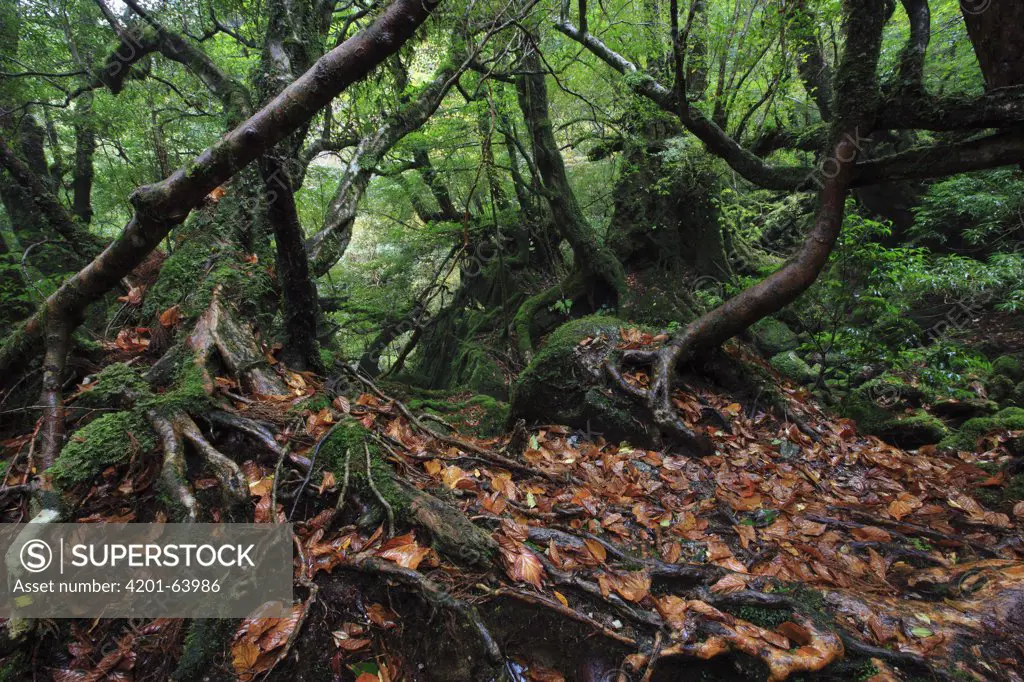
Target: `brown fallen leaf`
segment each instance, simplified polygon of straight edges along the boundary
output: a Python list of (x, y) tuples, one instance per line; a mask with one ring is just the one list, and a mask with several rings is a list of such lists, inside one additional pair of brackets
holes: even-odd
[(859, 541), (866, 542), (890, 542), (892, 539), (891, 535), (883, 529), (873, 526), (863, 526), (865, 527), (853, 528), (850, 534)]

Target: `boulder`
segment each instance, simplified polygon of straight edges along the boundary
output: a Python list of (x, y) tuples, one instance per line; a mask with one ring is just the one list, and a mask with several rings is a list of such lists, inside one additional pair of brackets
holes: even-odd
[(1004, 355), (997, 358), (992, 364), (992, 377), (1003, 376), (1007, 377), (1015, 384), (1024, 380), (1024, 365), (1018, 357), (1010, 355)]
[(513, 386), (511, 401), (512, 418), (523, 418), (529, 423), (564, 424), (602, 436), (611, 442), (624, 441), (643, 447), (658, 446), (661, 436), (643, 407), (622, 392), (611, 387), (603, 365), (619, 340), (619, 329), (627, 324), (617, 318), (604, 316), (588, 316), (564, 324), (552, 332)]
[(751, 327), (750, 331), (758, 348), (769, 358), (785, 352), (795, 350), (799, 344), (798, 336), (786, 324), (772, 317), (767, 317), (760, 320)]
[(998, 411), (999, 407), (994, 401), (975, 398), (960, 400), (953, 398), (946, 398), (935, 401), (930, 408), (930, 412), (939, 418), (949, 420), (959, 425), (972, 418), (988, 416)]
[(968, 420), (962, 425), (957, 433), (948, 436), (939, 443), (939, 450), (945, 452), (968, 451), (974, 451), (978, 445), (979, 439), (991, 434), (1003, 431), (1019, 431), (1024, 430), (1024, 409), (1016, 407), (1008, 407), (989, 417), (980, 417)]
[(814, 382), (817, 378), (817, 375), (809, 365), (793, 351), (792, 350), (778, 354), (770, 358), (770, 363), (780, 374), (797, 382), (806, 384)]
[(936, 444), (943, 440), (949, 433), (948, 429), (940, 419), (920, 409), (911, 413), (900, 415), (879, 424), (873, 434), (885, 441), (906, 449), (914, 449), (926, 445)]

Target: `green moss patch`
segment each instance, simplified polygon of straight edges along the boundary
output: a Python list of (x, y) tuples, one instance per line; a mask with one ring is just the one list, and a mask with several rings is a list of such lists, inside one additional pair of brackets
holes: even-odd
[(135, 411), (122, 411), (103, 415), (76, 432), (65, 446), (49, 471), (59, 485), (66, 486), (89, 481), (109, 466), (125, 463), (133, 456), (153, 449), (156, 445), (155, 435), (142, 417)]
[(796, 349), (800, 345), (796, 334), (784, 323), (771, 317), (766, 317), (754, 324), (750, 329), (756, 344), (760, 350), (770, 357)]
[(945, 451), (973, 451), (982, 437), (1002, 431), (1009, 431), (1024, 430), (1024, 408), (1014, 407), (1008, 407), (998, 412), (991, 417), (983, 417), (971, 419), (964, 423), (957, 433), (944, 438), (939, 444), (939, 449)]

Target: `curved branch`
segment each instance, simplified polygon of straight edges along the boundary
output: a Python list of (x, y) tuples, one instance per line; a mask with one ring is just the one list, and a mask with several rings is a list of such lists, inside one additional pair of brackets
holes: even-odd
[(707, 146), (711, 152), (725, 160), (731, 168), (749, 181), (766, 189), (783, 190), (793, 190), (803, 185), (813, 169), (805, 167), (772, 167), (743, 147), (695, 107), (680, 107), (673, 92), (650, 76), (641, 72), (635, 64), (609, 48), (592, 34), (584, 34), (566, 20), (555, 24), (556, 29), (582, 45), (626, 78), (626, 84), (636, 93), (652, 101), (665, 111), (680, 117), (684, 126)]

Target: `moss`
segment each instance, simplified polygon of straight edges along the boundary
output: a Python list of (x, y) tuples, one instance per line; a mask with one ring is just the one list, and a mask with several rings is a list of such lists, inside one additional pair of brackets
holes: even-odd
[(5, 658), (0, 666), (0, 682), (19, 682), (26, 679), (30, 679), (32, 675), (32, 670), (29, 658), (25, 651), (18, 650)]
[(108, 407), (112, 404), (117, 404), (120, 398), (128, 393), (143, 397), (149, 393), (149, 387), (140, 372), (124, 363), (114, 363), (103, 369), (88, 386), (88, 390), (84, 391), (77, 400), (78, 404), (85, 407)]
[(241, 315), (254, 317), (261, 326), (269, 326), (270, 321), (262, 303), (274, 296), (274, 284), (265, 263), (273, 261), (273, 253), (267, 249), (254, 260), (240, 248), (231, 231), (252, 222), (241, 205), (243, 199), (230, 192), (216, 207), (195, 212), (179, 231), (177, 247), (162, 265), (159, 278), (147, 292), (142, 308), (143, 315), (154, 316), (174, 305), (179, 305), (181, 312), (186, 319), (195, 317), (207, 308), (217, 287), (222, 286), (232, 302), (239, 306)]
[(318, 412), (326, 408), (330, 407), (331, 401), (328, 395), (323, 393), (319, 393), (304, 399), (292, 406), (289, 411), (294, 414), (300, 414), (307, 411)]
[(948, 428), (942, 421), (921, 409), (917, 409), (913, 413), (899, 415), (880, 424), (877, 428), (876, 435), (903, 448), (915, 448), (924, 445), (939, 443), (949, 434)]
[(574, 349), (581, 340), (589, 336), (596, 336), (603, 333), (612, 335), (613, 340), (617, 338), (619, 328), (628, 325), (620, 319), (609, 316), (593, 315), (570, 321), (562, 325), (549, 335), (542, 349), (535, 356), (530, 365), (524, 373), (551, 360), (557, 360)]
[(991, 417), (982, 417), (971, 419), (964, 423), (956, 434), (947, 437), (939, 443), (939, 449), (945, 451), (973, 451), (979, 439), (994, 432), (1009, 430), (1024, 430), (1024, 409), (1017, 407), (1008, 407), (998, 412)]
[(192, 414), (200, 414), (210, 409), (212, 402), (211, 397), (207, 393), (204, 371), (191, 357), (185, 357), (178, 362), (172, 386), (162, 393), (156, 393), (146, 400), (140, 403), (140, 407), (147, 409), (154, 409), (163, 414), (170, 414), (176, 412), (184, 412)]
[(817, 375), (808, 364), (793, 351), (788, 351), (775, 355), (770, 359), (770, 363), (778, 372), (784, 376), (800, 383), (811, 383), (817, 379)]
[(478, 395), (468, 400), (466, 404), (469, 414), (477, 416), (475, 428), (472, 424), (468, 427), (477, 435), (483, 437), (491, 437), (499, 435), (504, 432), (508, 419), (509, 408), (507, 403), (495, 399), (487, 395)]
[(171, 677), (172, 680), (183, 681), (202, 679), (206, 676), (217, 658), (227, 650), (229, 642), (237, 627), (239, 621), (235, 619), (196, 619), (191, 622), (187, 631), (183, 648), (177, 667)]
[(507, 398), (508, 391), (504, 374), (498, 364), (487, 350), (479, 344), (465, 343), (455, 365), (455, 370), (459, 383), (476, 392), (501, 399)]
[(786, 609), (758, 607), (756, 606), (742, 606), (731, 612), (737, 617), (760, 627), (767, 629), (774, 629), (791, 618), (792, 614), (790, 610)]
[(988, 396), (993, 400), (1000, 403), (1005, 402), (1013, 396), (1015, 389), (1015, 385), (1013, 380), (1009, 376), (1001, 374), (996, 374), (989, 379), (986, 385)]
[(992, 364), (992, 377), (1003, 376), (1007, 377), (1014, 383), (1024, 380), (1024, 365), (1018, 357), (1007, 355), (1003, 355), (996, 359)]
[(750, 329), (757, 345), (764, 353), (770, 357), (796, 349), (799, 344), (796, 334), (784, 323), (771, 317), (766, 317), (754, 324)]
[(362, 425), (353, 419), (346, 418), (335, 426), (321, 444), (319, 456), (323, 458), (324, 465), (333, 472), (339, 484), (344, 480), (346, 464), (348, 459), (349, 485), (369, 499), (374, 495), (367, 478), (366, 451), (370, 454), (370, 475), (377, 490), (380, 494), (391, 506), (396, 518), (402, 518), (407, 514), (409, 506), (408, 498), (399, 490), (392, 477), (392, 468), (382, 457), (379, 448)]
[(1024, 381), (1017, 384), (1007, 402), (1011, 403), (1012, 406), (1020, 407), (1024, 407)]
[(107, 467), (128, 461), (132, 455), (153, 449), (156, 445), (155, 436), (146, 422), (137, 412), (122, 411), (103, 415), (76, 432), (62, 450), (50, 470), (55, 481), (63, 487), (90, 480)]
[(994, 510), (1010, 512), (1013, 506), (1019, 501), (1024, 500), (1024, 474), (1017, 474), (1010, 479), (1004, 487), (978, 487), (973, 489), (972, 494), (984, 507)]

